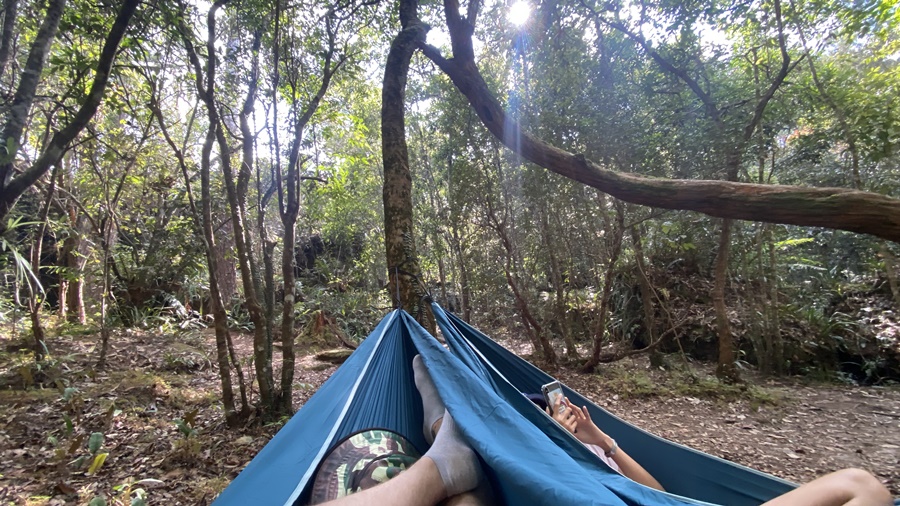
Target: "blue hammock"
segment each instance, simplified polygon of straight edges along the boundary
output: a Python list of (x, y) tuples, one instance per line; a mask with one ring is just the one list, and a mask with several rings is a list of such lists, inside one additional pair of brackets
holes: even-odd
[[(686, 447), (651, 434), (619, 418), (594, 404), (576, 392), (563, 385), (566, 395), (577, 405), (586, 405), (595, 423), (614, 438), (637, 461), (671, 493), (711, 503), (755, 505), (792, 490), (796, 485), (768, 474)], [(456, 316), (445, 312), (436, 304), (432, 304), (439, 327), (452, 351), (481, 376), (486, 377), (503, 392), (504, 399), (522, 405), (520, 392), (539, 392), (542, 385), (555, 379), (507, 350)], [(509, 388), (498, 387), (505, 383)]]
[(576, 403), (588, 405), (593, 418), (672, 493), (659, 492), (636, 483), (612, 471), (581, 444), (520, 393), (536, 391), (551, 378), (436, 305), (435, 315), (451, 351), (444, 348), (406, 312), (396, 310), (387, 315), (372, 333), (248, 465), (215, 501), (216, 506), (255, 504), (290, 505), (306, 503), (317, 466), (330, 449), (345, 438), (361, 430), (376, 428), (391, 430), (404, 436), (424, 454), (427, 447), (422, 434), (422, 402), (414, 385), (411, 359), (420, 353), (441, 396), (467, 441), (483, 460), (483, 466), (499, 500), (510, 505), (603, 504), (607, 505), (758, 504), (794, 488), (793, 484), (650, 435), (602, 410), (571, 390), (565, 391)]

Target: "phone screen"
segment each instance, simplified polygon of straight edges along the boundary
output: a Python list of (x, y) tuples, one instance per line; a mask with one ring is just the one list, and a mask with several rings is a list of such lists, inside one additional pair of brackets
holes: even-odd
[(558, 381), (553, 382), (549, 383), (542, 386), (542, 392), (549, 407), (553, 409), (556, 404), (557, 398), (563, 395), (562, 387)]

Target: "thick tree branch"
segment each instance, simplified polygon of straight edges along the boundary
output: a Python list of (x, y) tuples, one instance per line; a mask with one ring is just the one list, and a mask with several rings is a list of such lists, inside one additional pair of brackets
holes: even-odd
[[(44, 18), (33, 41), (15, 94), (7, 112), (0, 140), (3, 148), (6, 152), (0, 165), (0, 188), (4, 188), (12, 175), (13, 165), (21, 143), (21, 137), (34, 101), (35, 95), (46, 58), (56, 34), (65, 4), (65, 0), (53, 0), (49, 4)], [(4, 191), (4, 201), (9, 189)]]
[[(99, 58), (93, 83), (86, 99), (72, 120), (63, 128), (54, 134), (47, 147), (36, 161), (31, 166), (9, 182), (0, 198), (0, 221), (1, 223), (17, 199), (55, 164), (59, 161), (70, 144), (87, 125), (97, 110), (102, 100), (119, 45), (124, 36), (131, 19), (141, 0), (124, 0), (112, 27), (106, 38)], [(26, 74), (30, 71), (26, 67)]]
[(445, 10), (454, 50), (454, 59), (444, 58), (438, 49), (423, 43), (420, 47), (426, 56), (435, 62), (467, 99), (487, 129), (507, 146), (528, 160), (561, 175), (598, 189), (627, 202), (667, 209), (693, 210), (716, 217), (808, 226), (817, 226), (869, 234), (900, 243), (900, 200), (874, 193), (838, 188), (818, 188), (740, 183), (728, 181), (653, 179), (608, 170), (581, 155), (568, 152), (545, 143), (520, 130), (519, 124), (507, 116), (503, 108), (492, 94), (475, 64), (471, 47), (471, 27), (460, 18), (456, 0), (445, 0)]

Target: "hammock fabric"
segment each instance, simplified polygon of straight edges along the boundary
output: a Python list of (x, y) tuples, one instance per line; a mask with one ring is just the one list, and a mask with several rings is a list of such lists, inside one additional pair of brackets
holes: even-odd
[(333, 446), (362, 429), (386, 429), (405, 436), (422, 454), (428, 449), (422, 434), (422, 402), (413, 382), (412, 358), (420, 353), (440, 394), (466, 440), (479, 455), (498, 500), (510, 505), (591, 505), (758, 504), (794, 488), (791, 483), (658, 438), (615, 417), (567, 388), (566, 393), (575, 403), (588, 405), (592, 418), (672, 493), (663, 493), (638, 484), (612, 471), (572, 436), (521, 394), (536, 391), (553, 378), (501, 347), (458, 318), (433, 305), (437, 320), (450, 349), (446, 349), (404, 311), (392, 311), (337, 371), (322, 386), (214, 502), (218, 506), (253, 504), (292, 505), (306, 503), (319, 462)]

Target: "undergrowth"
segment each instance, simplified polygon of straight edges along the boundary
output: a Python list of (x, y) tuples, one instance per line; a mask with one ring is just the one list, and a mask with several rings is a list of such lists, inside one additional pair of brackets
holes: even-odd
[(706, 375), (699, 375), (694, 371), (674, 370), (657, 374), (654, 370), (616, 368), (604, 368), (597, 375), (606, 390), (619, 396), (624, 399), (636, 399), (656, 397), (691, 397), (725, 402), (748, 401), (754, 408), (765, 405), (776, 406), (783, 400), (781, 395), (774, 391), (763, 387), (744, 383), (736, 384), (723, 383), (714, 377)]

